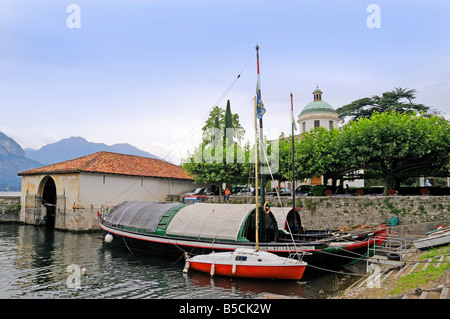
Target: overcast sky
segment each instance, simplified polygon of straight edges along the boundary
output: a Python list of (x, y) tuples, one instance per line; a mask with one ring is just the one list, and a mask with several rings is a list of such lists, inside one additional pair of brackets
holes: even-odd
[[(290, 91), (294, 96), (295, 117), (313, 98), (312, 93), (317, 83), (323, 92), (323, 100), (337, 108), (360, 98), (376, 95), (399, 87), (417, 90), (417, 102), (436, 108), (450, 118), (450, 0), (406, 1), (351, 0), (265, 1), (233, 0), (222, 1), (114, 0), (0, 0), (0, 131), (15, 139), (23, 148), (36, 148), (72, 136), (81, 136), (92, 142), (111, 144), (127, 143), (178, 164), (188, 150), (199, 144), (202, 122), (216, 103), (224, 109), (229, 98), (232, 112), (239, 114), (241, 123), (249, 134), (253, 127), (252, 115), (256, 84), (256, 43), (260, 48), (261, 92), (267, 112), (264, 118), (265, 133), (271, 137), (282, 132), (290, 133)], [(374, 20), (376, 11), (368, 10), (369, 4), (376, 4), (380, 11), (380, 20)], [(73, 11), (69, 4), (76, 4), (80, 10)], [(231, 90), (221, 99), (233, 83)]]

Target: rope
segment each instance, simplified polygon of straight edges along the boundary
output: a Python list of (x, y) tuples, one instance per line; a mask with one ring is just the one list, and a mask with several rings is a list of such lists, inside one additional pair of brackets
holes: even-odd
[(339, 271), (337, 271), (320, 267), (309, 264), (308, 263), (308, 267), (310, 267), (324, 271), (336, 273), (346, 275), (364, 276), (368, 275), (366, 273), (362, 274), (358, 273), (350, 273)]
[(250, 56), (241, 71), (219, 98), (208, 111), (194, 127), (185, 135), (184, 139), (180, 140), (176, 147), (167, 153), (167, 155), (163, 157), (163, 159), (169, 162), (171, 161), (174, 156), (179, 152), (178, 148), (186, 144), (185, 141), (192, 138), (192, 137), (194, 133), (198, 128), (200, 126), (205, 122), (205, 118), (209, 115), (212, 109), (216, 106), (218, 106), (225, 97), (230, 91), (246, 68), (250, 60), (251, 56)]
[(124, 242), (130, 253), (133, 254), (133, 253), (127, 244), (125, 238), (125, 236), (122, 236)]

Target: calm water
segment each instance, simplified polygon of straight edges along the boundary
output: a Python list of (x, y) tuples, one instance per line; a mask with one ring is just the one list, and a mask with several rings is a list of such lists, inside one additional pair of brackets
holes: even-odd
[[(0, 224), (0, 298), (44, 298), (48, 299), (67, 298), (137, 298), (165, 299), (176, 298), (194, 299), (199, 298), (253, 298), (263, 293), (267, 293), (308, 298), (327, 298), (360, 277), (325, 272), (307, 271), (302, 280), (306, 282), (301, 284), (290, 281), (281, 281), (233, 279), (216, 277), (211, 279), (209, 275), (192, 271), (186, 276), (182, 276), (183, 260), (140, 253), (131, 253), (127, 250), (104, 244), (100, 233), (84, 234), (49, 230), (29, 225)], [(71, 264), (87, 270), (87, 275), (78, 277), (80, 282), (71, 281), (69, 276), (77, 277), (75, 273), (66, 271)], [(343, 271), (361, 273), (361, 266), (343, 269)], [(326, 293), (320, 294), (320, 289)]]

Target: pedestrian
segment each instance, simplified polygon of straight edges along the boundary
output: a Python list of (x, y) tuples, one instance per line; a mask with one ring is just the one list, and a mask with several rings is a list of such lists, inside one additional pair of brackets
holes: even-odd
[(228, 202), (229, 200), (229, 196), (231, 192), (230, 191), (228, 187), (226, 187), (224, 197), (224, 202)]

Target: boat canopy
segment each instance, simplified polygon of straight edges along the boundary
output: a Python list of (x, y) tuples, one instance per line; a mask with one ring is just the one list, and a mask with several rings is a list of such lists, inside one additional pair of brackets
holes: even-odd
[(199, 203), (183, 207), (172, 220), (167, 228), (166, 235), (184, 236), (198, 238), (206, 238), (228, 240), (236, 241), (242, 231), (243, 224), (247, 217), (255, 207), (255, 205), (247, 204), (223, 204)]
[(293, 233), (298, 233), (301, 229), (301, 223), (300, 214), (295, 210), (291, 208), (283, 207), (271, 207), (271, 212), (276, 219), (279, 230), (288, 232)]
[(119, 225), (126, 228), (131, 228), (139, 230), (144, 230), (148, 232), (155, 232), (162, 217), (169, 210), (176, 206), (180, 206), (180, 204), (175, 202), (166, 203), (137, 201), (126, 201), (116, 206), (104, 217), (104, 221), (113, 225)]
[[(103, 222), (112, 226), (139, 232), (152, 233), (163, 236), (186, 237), (200, 239), (238, 241), (251, 242), (255, 241), (255, 204), (225, 204), (199, 203), (188, 205), (172, 202), (156, 202), (126, 201), (116, 206), (103, 217)], [(264, 214), (261, 209), (260, 241), (274, 241), (277, 235), (277, 222), (273, 214)]]

